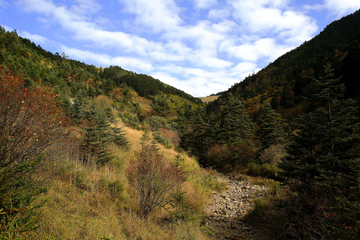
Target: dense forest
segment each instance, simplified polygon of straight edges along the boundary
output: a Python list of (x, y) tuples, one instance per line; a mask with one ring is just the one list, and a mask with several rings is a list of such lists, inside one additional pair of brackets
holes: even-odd
[[(282, 56), (259, 72), (234, 85), (213, 102), (206, 104), (179, 90), (149, 76), (128, 71), (118, 66), (100, 68), (70, 59), (64, 54), (52, 54), (17, 34), (0, 29), (0, 163), (0, 213), (3, 217), (0, 223), (0, 239), (56, 238), (60, 231), (70, 231), (59, 221), (57, 228), (49, 218), (49, 212), (64, 211), (73, 213), (80, 210), (61, 209), (53, 206), (64, 205), (64, 196), (54, 193), (63, 187), (78, 202), (84, 195), (93, 200), (84, 211), (83, 215), (108, 219), (115, 218), (120, 229), (118, 233), (101, 226), (116, 239), (147, 239), (158, 231), (156, 238), (165, 239), (176, 233), (179, 239), (202, 239), (205, 235), (202, 209), (211, 191), (219, 191), (224, 187), (216, 179), (216, 171), (241, 175), (245, 174), (271, 182), (273, 190), (266, 197), (255, 202), (254, 210), (247, 216), (247, 221), (258, 227), (268, 239), (359, 239), (360, 209), (360, 186), (359, 111), (358, 107), (360, 76), (360, 10), (330, 24), (316, 37)], [(133, 232), (134, 225), (123, 222), (119, 215), (131, 218), (143, 231)], [(77, 230), (70, 238), (88, 237), (91, 231)], [(117, 215), (102, 215), (106, 210), (100, 206), (112, 207)], [(103, 213), (96, 212), (95, 207), (103, 209)], [(94, 200), (95, 194), (103, 200)], [(193, 224), (197, 229), (190, 229)], [(64, 215), (62, 221), (68, 220)], [(141, 133), (142, 137), (134, 138)]]

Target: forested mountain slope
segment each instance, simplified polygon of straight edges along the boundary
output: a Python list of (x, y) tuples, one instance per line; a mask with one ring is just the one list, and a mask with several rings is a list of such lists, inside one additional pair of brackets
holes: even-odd
[(64, 52), (61, 56), (59, 53), (54, 54), (45, 50), (39, 45), (37, 46), (28, 39), (18, 36), (16, 31), (7, 32), (2, 27), (0, 30), (0, 63), (15, 71), (19, 71), (23, 73), (30, 86), (35, 81), (40, 81), (44, 84), (50, 84), (62, 89), (60, 91), (71, 91), (76, 92), (86, 85), (87, 90), (97, 93), (101, 92), (106, 93), (123, 84), (126, 84), (137, 92), (139, 96), (148, 98), (163, 93), (174, 95), (190, 100), (190, 101), (200, 103), (201, 101), (182, 91), (149, 76), (128, 71), (117, 66), (110, 66), (106, 68), (100, 68), (77, 61), (69, 59)]
[[(305, 108), (304, 100), (303, 96), (308, 97), (313, 87), (311, 77), (317, 77), (323, 70), (324, 65), (331, 64), (336, 76), (342, 76), (341, 81), (346, 87), (346, 97), (359, 98), (360, 93), (360, 10), (339, 20), (335, 21), (330, 24), (317, 36), (293, 50), (283, 55), (256, 74), (250, 76), (233, 86), (227, 91), (244, 100), (248, 113), (255, 114), (266, 102), (271, 102), (272, 107), (283, 112), (288, 117), (296, 115)], [(221, 102), (220, 98), (219, 100), (210, 105), (208, 109), (216, 109)]]
[(188, 155), (180, 146), (180, 129), (187, 127), (186, 114), (204, 106), (200, 100), (149, 76), (138, 74), (113, 66), (104, 69), (69, 59), (66, 55), (53, 54), (17, 35), (16, 31), (8, 32), (0, 27), (0, 235), (0, 239), (175, 239), (195, 238), (208, 239), (201, 229), (203, 225), (203, 208), (212, 191), (221, 189), (223, 185), (217, 181), (215, 172), (201, 169), (196, 159)]

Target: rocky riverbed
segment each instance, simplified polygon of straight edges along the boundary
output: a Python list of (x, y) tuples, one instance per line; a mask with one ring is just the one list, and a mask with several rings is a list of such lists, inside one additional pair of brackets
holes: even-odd
[(255, 185), (245, 180), (240, 180), (230, 176), (222, 176), (220, 180), (227, 182), (228, 186), (226, 190), (220, 193), (213, 192), (211, 201), (207, 206), (205, 210), (208, 216), (207, 224), (211, 226), (214, 232), (213, 239), (247, 239), (258, 240), (262, 239), (259, 235), (257, 231), (248, 224), (244, 222), (244, 217), (253, 207), (253, 203), (255, 199), (262, 197), (266, 194), (267, 190), (264, 186)]

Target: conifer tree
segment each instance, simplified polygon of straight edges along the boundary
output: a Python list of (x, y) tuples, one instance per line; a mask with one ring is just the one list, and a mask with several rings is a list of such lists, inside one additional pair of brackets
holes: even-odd
[(336, 220), (340, 227), (345, 227), (354, 230), (360, 219), (360, 199), (359, 192), (360, 160), (358, 126), (359, 121), (356, 115), (356, 102), (350, 99), (346, 100), (342, 99), (345, 89), (344, 85), (338, 83), (340, 78), (334, 78), (333, 71), (328, 64), (325, 68), (325, 75), (317, 79), (313, 79), (317, 92), (312, 95), (312, 99), (316, 105), (317, 109), (307, 114), (303, 114), (298, 117), (296, 126), (297, 132), (288, 148), (288, 155), (279, 166), (285, 171), (281, 174), (286, 178), (295, 180), (292, 189), (299, 194), (308, 196), (308, 205), (312, 209), (306, 209), (310, 212), (317, 208), (321, 202), (326, 202), (328, 211), (336, 214)]
[(91, 156), (94, 156), (96, 159), (96, 163), (104, 164), (109, 161), (113, 158), (113, 154), (108, 150), (108, 145), (112, 140), (112, 136), (110, 133), (110, 125), (107, 121), (106, 116), (99, 111), (94, 104), (92, 104), (89, 111), (87, 115), (88, 124), (86, 128), (84, 129), (85, 131), (82, 147), (84, 154), (84, 161), (88, 161)]
[(270, 103), (267, 103), (263, 109), (261, 109), (259, 119), (259, 127), (260, 129), (256, 132), (261, 141), (262, 145), (262, 149), (266, 149), (272, 145), (283, 144), (286, 142), (287, 134), (285, 129), (286, 125), (285, 120), (281, 118), (281, 114), (277, 113), (273, 108), (272, 110)]
[(253, 126), (252, 122), (243, 105), (240, 100), (234, 98), (231, 93), (230, 93), (224, 107), (221, 112), (220, 119), (218, 136), (220, 141), (227, 143), (231, 143), (236, 142), (240, 140), (248, 140), (252, 137), (253, 133)]
[(74, 121), (78, 123), (84, 119), (85, 117), (85, 111), (84, 106), (85, 102), (82, 91), (80, 91), (75, 97), (75, 98), (72, 104), (73, 104), (72, 109), (72, 117)]

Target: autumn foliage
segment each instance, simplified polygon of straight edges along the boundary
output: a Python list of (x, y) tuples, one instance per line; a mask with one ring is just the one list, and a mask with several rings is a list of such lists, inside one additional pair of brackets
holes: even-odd
[(57, 105), (56, 96), (50, 90), (43, 87), (38, 87), (32, 88), (24, 86), (24, 80), (20, 77), (15, 76), (4, 69), (0, 67), (0, 126), (1, 130), (0, 135), (0, 168), (8, 167), (16, 163), (21, 163), (28, 160), (31, 160), (40, 155), (50, 146), (64, 137), (64, 133), (63, 128), (65, 120), (62, 109)]

